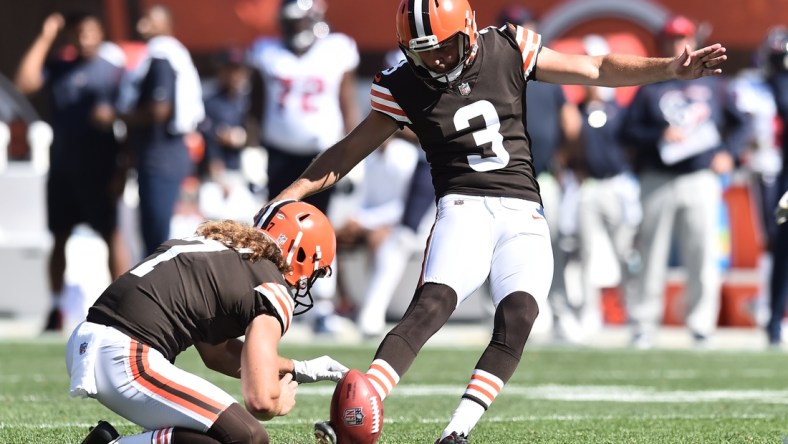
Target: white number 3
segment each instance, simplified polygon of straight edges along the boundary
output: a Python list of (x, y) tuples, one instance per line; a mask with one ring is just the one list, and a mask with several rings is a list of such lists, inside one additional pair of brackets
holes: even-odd
[(469, 166), (475, 171), (484, 172), (504, 168), (510, 160), (510, 155), (503, 146), (503, 137), (500, 133), (500, 120), (494, 106), (489, 101), (481, 100), (461, 108), (455, 113), (454, 120), (455, 127), (458, 131), (469, 128), (471, 119), (480, 116), (485, 119), (486, 128), (472, 133), (477, 146), (490, 144), (494, 156), (467, 155)]

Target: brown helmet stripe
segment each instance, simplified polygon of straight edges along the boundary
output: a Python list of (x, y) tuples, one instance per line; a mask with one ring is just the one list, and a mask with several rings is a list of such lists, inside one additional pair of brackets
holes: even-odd
[(411, 35), (415, 38), (424, 37), (433, 34), (430, 23), (429, 6), (430, 0), (408, 0), (408, 13)]

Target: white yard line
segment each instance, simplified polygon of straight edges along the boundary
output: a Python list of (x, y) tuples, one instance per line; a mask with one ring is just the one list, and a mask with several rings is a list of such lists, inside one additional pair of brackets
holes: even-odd
[[(505, 386), (501, 396), (543, 400), (586, 402), (667, 403), (698, 403), (722, 401), (742, 401), (777, 404), (788, 404), (788, 390), (661, 390), (654, 387), (632, 386), (582, 386), (543, 385), (534, 387), (516, 386)], [(424, 397), (439, 396), (461, 396), (465, 387), (444, 385), (400, 385), (392, 392), (392, 396)], [(333, 387), (300, 386), (298, 394), (304, 396), (330, 396), (333, 392)]]
[[(742, 401), (771, 404), (788, 404), (788, 390), (757, 390), (753, 389), (733, 390), (662, 390), (655, 387), (641, 386), (596, 386), (553, 385), (523, 386), (512, 385), (504, 388), (501, 396), (510, 397), (521, 397), (526, 399), (577, 402), (659, 403), (705, 403), (723, 401)], [(415, 397), (460, 396), (463, 392), (464, 387), (457, 385), (398, 385), (391, 397)], [(331, 397), (335, 387), (328, 385), (313, 386), (303, 385), (298, 388), (298, 396), (315, 397)], [(30, 394), (10, 395), (0, 394), (0, 402), (51, 402), (51, 397), (29, 393)], [(16, 378), (9, 378), (4, 382), (8, 382)]]

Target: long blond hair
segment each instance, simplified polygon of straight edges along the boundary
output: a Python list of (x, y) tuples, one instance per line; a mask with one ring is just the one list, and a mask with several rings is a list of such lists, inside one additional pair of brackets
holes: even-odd
[(245, 259), (254, 262), (266, 259), (274, 263), (282, 273), (289, 271), (289, 267), (285, 262), (281, 250), (271, 237), (264, 232), (252, 226), (231, 220), (222, 220), (220, 221), (208, 221), (201, 224), (196, 230), (196, 234), (219, 242), (234, 250), (247, 249), (252, 250), (243, 254)]

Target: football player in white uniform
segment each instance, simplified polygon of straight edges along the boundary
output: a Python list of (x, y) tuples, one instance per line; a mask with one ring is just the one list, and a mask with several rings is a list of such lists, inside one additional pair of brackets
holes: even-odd
[[(343, 34), (330, 32), (323, 18), (325, 4), (320, 0), (312, 2), (284, 0), (280, 12), (281, 39), (264, 37), (253, 43), (249, 55), (251, 64), (260, 75), (262, 82), (256, 86), (264, 88), (253, 95), (253, 116), (260, 119), (260, 141), (269, 154), (269, 197), (275, 196), (304, 170), (293, 161), (298, 160), (305, 168), (314, 157), (329, 147), (347, 133), (359, 119), (359, 112), (355, 103), (355, 71), (360, 60), (355, 41)], [(327, 193), (322, 193), (320, 205), (315, 205), (325, 213), (328, 200)]]
[[(261, 38), (254, 42), (249, 52), (249, 61), (259, 75), (255, 75), (251, 95), (251, 119), (259, 123), (260, 144), (267, 150), (267, 186), (269, 198), (275, 196), (299, 176), (315, 157), (343, 137), (361, 119), (356, 96), (356, 69), (360, 59), (355, 41), (346, 35), (330, 31), (324, 17), (327, 5), (324, 0), (283, 0), (278, 14), (282, 38)], [(333, 332), (331, 320), (335, 320), (333, 298), (336, 291), (336, 279), (332, 277), (324, 280), (313, 290), (317, 300), (314, 311), (316, 332)], [(329, 215), (330, 191), (308, 197), (305, 201)]]

